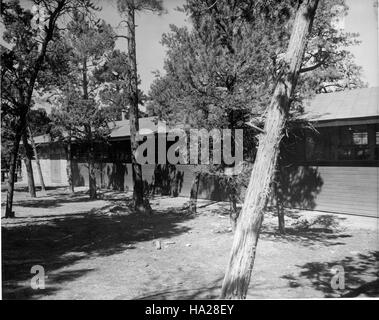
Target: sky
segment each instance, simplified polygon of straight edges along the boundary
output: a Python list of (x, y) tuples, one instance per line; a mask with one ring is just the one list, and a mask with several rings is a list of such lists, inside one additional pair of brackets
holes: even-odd
[[(183, 0), (164, 0), (163, 4), (168, 13), (160, 16), (149, 13), (140, 13), (136, 16), (137, 32), (136, 30), (137, 46), (137, 55), (138, 71), (141, 78), (141, 88), (146, 94), (154, 78), (153, 71), (158, 70), (163, 71), (163, 65), (165, 57), (165, 49), (160, 43), (163, 33), (168, 32), (170, 23), (178, 26), (189, 25), (184, 14), (174, 9), (186, 2)], [(350, 9), (348, 15), (345, 19), (344, 24), (345, 30), (349, 32), (360, 33), (361, 45), (348, 48), (355, 56), (357, 64), (363, 67), (363, 80), (368, 83), (370, 87), (379, 86), (378, 41), (378, 24), (377, 19), (378, 15), (377, 8), (374, 7), (374, 0), (345, 0)], [(102, 3), (103, 8), (101, 17), (115, 27), (120, 20), (115, 2), (110, 0)], [(120, 49), (126, 50), (126, 40), (121, 40), (117, 44)], [(121, 33), (126, 31), (120, 28)]]
[[(165, 49), (160, 43), (163, 33), (168, 32), (170, 23), (178, 26), (189, 25), (186, 16), (182, 13), (175, 10), (178, 6), (181, 6), (186, 0), (162, 0), (167, 13), (159, 16), (151, 13), (138, 13), (136, 16), (137, 59), (138, 67), (138, 72), (141, 78), (141, 89), (147, 94), (150, 86), (154, 79), (153, 72), (157, 70), (163, 71), (163, 65), (165, 57)], [(373, 7), (375, 0), (345, 0), (350, 9), (347, 17), (345, 18), (344, 25), (346, 31), (360, 33), (361, 44), (349, 49), (355, 56), (357, 64), (363, 67), (363, 80), (367, 82), (370, 87), (379, 86), (378, 39), (378, 8)], [(103, 9), (98, 15), (114, 27), (118, 25), (121, 19), (117, 11), (116, 0), (99, 0), (99, 4)], [(126, 51), (126, 40), (121, 38), (117, 43), (117, 47), (122, 50)], [(116, 31), (121, 34), (125, 34), (126, 30), (121, 28)], [(1, 24), (0, 31), (2, 31)]]
[[(154, 78), (153, 72), (157, 70), (163, 71), (163, 65), (165, 57), (165, 49), (160, 43), (163, 34), (170, 31), (170, 23), (179, 26), (189, 25), (188, 20), (186, 23), (186, 17), (184, 13), (175, 10), (178, 6), (182, 6), (186, 0), (163, 0), (164, 7), (167, 12), (166, 14), (158, 15), (147, 12), (144, 13), (140, 12), (136, 14), (136, 41), (137, 63), (138, 72), (141, 78), (141, 89), (147, 94), (150, 86)], [(102, 8), (99, 16), (114, 27), (118, 25), (121, 19), (117, 10), (116, 0), (107, 0), (99, 2)], [(121, 38), (117, 43), (117, 47), (121, 50), (126, 51), (127, 41)], [(119, 28), (116, 33), (126, 34), (126, 28)]]
[(374, 6), (374, 0), (347, 0), (346, 2), (350, 9), (348, 15), (345, 20), (345, 30), (349, 32), (358, 32), (360, 35), (358, 39), (362, 41), (359, 46), (351, 47), (349, 50), (355, 55), (356, 63), (361, 66), (362, 66), (364, 74), (364, 81), (368, 82), (370, 87), (379, 86), (379, 68), (378, 41), (379, 37), (378, 8)]

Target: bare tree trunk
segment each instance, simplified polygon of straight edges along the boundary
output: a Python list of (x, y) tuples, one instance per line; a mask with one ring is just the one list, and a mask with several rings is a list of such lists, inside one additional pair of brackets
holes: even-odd
[(291, 98), (297, 81), (309, 33), (319, 0), (303, 0), (299, 6), (296, 14), (291, 36), (281, 72), (278, 77), (273, 96), (267, 111), (264, 133), (260, 136), (258, 149), (241, 213), (237, 225), (230, 257), (222, 287), (221, 298), (228, 299), (245, 299), (250, 281), (260, 231), (263, 219), (263, 213), (268, 197), (270, 185), (274, 176), (282, 133), (286, 120)]
[(73, 172), (72, 167), (72, 149), (71, 151), (72, 146), (71, 142), (71, 138), (69, 138), (69, 141), (68, 141), (66, 150), (67, 158), (66, 170), (68, 179), (70, 193), (73, 194), (74, 194), (75, 190), (74, 189)]
[(198, 193), (200, 182), (201, 173), (199, 172), (197, 172), (195, 178), (194, 183), (192, 188), (190, 194), (189, 211), (194, 214), (197, 212), (197, 203)]
[(279, 233), (281, 234), (285, 234), (285, 223), (284, 210), (282, 205), (280, 201), (278, 199), (276, 205), (277, 209), (278, 221)]
[[(89, 194), (91, 200), (95, 200), (97, 197), (95, 169), (94, 148), (94, 144), (92, 134), (92, 130), (91, 125), (86, 125), (85, 128), (87, 136), (89, 142), (88, 159), (88, 163), (89, 185)], [(88, 87), (87, 63), (87, 59), (83, 58), (82, 64), (83, 64), (82, 78), (83, 100), (89, 100)]]
[(131, 69), (131, 76), (129, 82), (130, 101), (129, 112), (130, 131), (132, 160), (133, 180), (133, 197), (135, 210), (139, 213), (151, 213), (151, 208), (148, 199), (145, 197), (141, 165), (136, 161), (135, 154), (139, 145), (136, 136), (139, 130), (138, 89), (137, 65), (136, 60), (136, 50), (135, 27), (135, 10), (133, 1), (131, 1), (128, 8), (127, 13), (128, 35), (128, 55), (129, 65)]
[(33, 151), (36, 163), (38, 173), (41, 185), (41, 188), (42, 192), (46, 192), (46, 189), (42, 172), (40, 164), (39, 157), (36, 145), (31, 131), (30, 128), (28, 128), (30, 139), (31, 144)]
[(29, 150), (29, 146), (26, 132), (24, 132), (22, 136), (23, 143), (25, 151), (25, 155), (24, 160), (27, 173), (28, 181), (28, 189), (31, 197), (35, 199), (36, 195), (35, 185), (33, 172), (31, 155), (30, 154)]
[(235, 232), (238, 218), (239, 214), (237, 206), (237, 196), (234, 194), (233, 193), (230, 197), (230, 220), (233, 233)]
[(89, 170), (89, 189), (90, 199), (93, 200), (97, 199), (97, 195), (96, 176), (95, 172), (96, 168), (95, 167), (94, 154), (92, 146), (90, 147), (89, 156), (88, 168)]
[(273, 193), (273, 200), (276, 208), (278, 219), (278, 225), (279, 233), (281, 234), (285, 234), (285, 216), (283, 202), (282, 185), (283, 181), (282, 176), (284, 174), (281, 170), (277, 170), (276, 175), (275, 181), (272, 183)]
[(13, 204), (14, 188), (15, 178), (17, 163), (17, 158), (19, 150), (19, 147), (21, 139), (21, 128), (16, 128), (15, 140), (14, 141), (11, 152), (10, 159), (10, 165), (8, 181), (7, 194), (6, 207), (5, 214), (5, 218), (13, 218), (16, 216), (15, 215), (12, 209), (13, 209)]

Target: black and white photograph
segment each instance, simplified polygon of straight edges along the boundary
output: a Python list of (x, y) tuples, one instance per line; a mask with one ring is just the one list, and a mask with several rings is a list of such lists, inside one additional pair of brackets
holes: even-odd
[[(144, 300), (140, 318), (192, 319), (202, 315), (227, 318), (237, 314), (239, 308), (229, 300), (379, 300), (379, 109), (378, 0), (0, 0), (1, 102), (1, 213), (0, 300)], [(191, 300), (193, 304), (177, 306), (161, 300)]]

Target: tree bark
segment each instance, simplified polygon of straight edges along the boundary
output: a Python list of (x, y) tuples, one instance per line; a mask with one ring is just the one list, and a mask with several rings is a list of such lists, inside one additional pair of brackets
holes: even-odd
[(230, 197), (230, 221), (233, 233), (235, 232), (239, 214), (237, 206), (237, 196), (234, 194), (233, 193)]
[(277, 206), (278, 223), (279, 233), (281, 234), (285, 234), (285, 221), (284, 210), (282, 205), (277, 199), (276, 208)]
[(72, 167), (72, 152), (71, 148), (72, 148), (71, 138), (69, 138), (66, 149), (67, 160), (66, 169), (68, 180), (70, 194), (74, 194), (75, 190), (74, 189), (73, 172)]
[(95, 166), (94, 155), (93, 147), (91, 146), (90, 145), (89, 156), (88, 168), (89, 170), (89, 189), (90, 199), (93, 200), (97, 199), (97, 194), (96, 177), (95, 170), (96, 170)]
[(278, 225), (279, 233), (281, 234), (285, 234), (285, 216), (283, 202), (283, 196), (282, 191), (283, 193), (282, 185), (283, 181), (282, 176), (284, 174), (281, 170), (277, 170), (276, 175), (275, 181), (272, 183), (273, 193), (273, 198), (277, 213), (278, 219)]
[(289, 43), (282, 68), (279, 74), (272, 99), (267, 111), (264, 132), (260, 137), (257, 153), (241, 213), (238, 220), (230, 257), (222, 287), (221, 298), (226, 299), (245, 299), (247, 293), (255, 258), (258, 239), (263, 219), (263, 213), (268, 197), (270, 185), (273, 179), (279, 151), (279, 145), (282, 137), (282, 133), (286, 121), (292, 95), (296, 85), (307, 41), (307, 36), (311, 28), (318, 3), (318, 0), (302, 0), (297, 10)]
[(199, 172), (197, 172), (195, 178), (194, 183), (192, 188), (190, 194), (189, 211), (194, 214), (196, 214), (197, 210), (197, 203), (198, 193), (200, 182), (201, 173)]
[(16, 130), (15, 139), (12, 148), (10, 158), (10, 165), (8, 181), (7, 192), (6, 208), (5, 213), (5, 218), (14, 218), (15, 214), (12, 209), (13, 209), (13, 199), (14, 191), (15, 175), (17, 163), (17, 159), (18, 155), (22, 132), (21, 133), (22, 125), (19, 126), (21, 127), (17, 127)]
[(130, 68), (129, 91), (130, 96), (129, 115), (131, 146), (131, 150), (132, 156), (131, 156), (133, 175), (133, 195), (134, 207), (137, 213), (151, 213), (151, 208), (148, 200), (145, 196), (142, 174), (142, 167), (136, 160), (135, 155), (139, 144), (136, 139), (136, 135), (139, 130), (139, 121), (138, 123), (139, 116), (138, 103), (139, 105), (138, 96), (138, 80), (137, 73), (136, 50), (135, 27), (135, 9), (133, 1), (129, 1), (129, 6), (127, 11), (128, 43), (128, 60)]
[(36, 192), (34, 179), (31, 156), (29, 150), (28, 151), (29, 147), (26, 130), (23, 132), (22, 138), (25, 151), (25, 153), (24, 160), (27, 173), (28, 181), (28, 190), (30, 194), (31, 197), (34, 198), (36, 197)]
[[(97, 199), (97, 191), (95, 171), (94, 147), (94, 145), (92, 134), (92, 130), (91, 125), (86, 125), (85, 128), (87, 136), (87, 139), (89, 143), (88, 158), (88, 162), (89, 184), (89, 193), (91, 201)], [(83, 99), (88, 101), (89, 97), (88, 90), (87, 59), (83, 58), (82, 84), (83, 92)]]
[(46, 193), (46, 189), (40, 163), (39, 158), (38, 151), (30, 128), (28, 128), (30, 139), (31, 144), (33, 151), (36, 163), (38, 173), (40, 181), (41, 187), (42, 192)]

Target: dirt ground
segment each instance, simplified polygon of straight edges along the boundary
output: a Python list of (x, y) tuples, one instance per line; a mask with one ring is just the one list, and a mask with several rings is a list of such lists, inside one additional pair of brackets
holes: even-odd
[[(44, 197), (39, 193), (37, 199), (30, 199), (25, 189), (15, 193), (15, 219), (2, 219), (2, 259), (3, 299), (197, 299), (204, 298), (213, 299), (218, 297), (233, 237), (228, 216), (229, 204), (200, 200), (197, 215), (190, 215), (184, 207), (188, 199), (182, 198), (156, 197), (150, 201), (155, 213), (151, 216), (137, 216), (130, 211), (130, 194), (119, 192), (102, 191), (100, 200), (90, 201), (85, 189), (79, 189), (73, 197), (64, 188), (50, 189)], [(379, 297), (378, 271), (379, 267), (379, 248), (378, 219), (327, 213), (291, 210), (286, 213), (286, 235), (279, 235), (277, 228), (277, 216), (267, 211), (260, 239), (248, 298), (313, 298), (336, 297)], [(33, 265), (44, 266), (46, 277), (45, 289), (33, 290), (29, 284), (33, 275), (30, 271)], [(344, 268), (345, 289), (332, 289), (331, 282), (334, 274), (332, 268), (338, 266)], [(6, 199), (3, 192), (2, 204)], [(161, 248), (157, 248), (158, 240)]]

